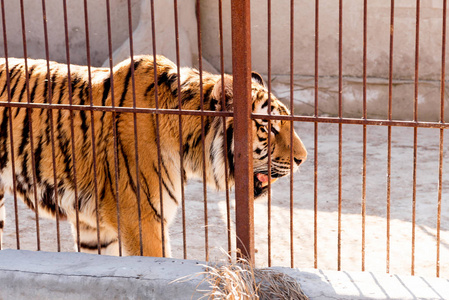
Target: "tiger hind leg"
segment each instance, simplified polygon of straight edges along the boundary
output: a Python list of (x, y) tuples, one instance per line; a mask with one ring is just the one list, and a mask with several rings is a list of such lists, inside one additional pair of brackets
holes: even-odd
[(3, 235), (3, 227), (4, 229), (6, 215), (5, 214), (5, 202), (4, 191), (4, 187), (0, 178), (0, 250), (2, 249)]
[[(99, 253), (98, 248), (100, 248), (100, 254), (105, 255), (119, 256), (119, 245), (116, 231), (104, 227), (100, 227), (100, 237), (98, 241), (97, 229), (85, 223), (80, 221), (79, 228), (79, 248), (80, 252), (86, 253), (97, 254)], [(77, 229), (76, 224), (72, 224), (72, 232), (74, 237), (75, 243), (75, 251), (78, 251), (77, 235)], [(122, 249), (122, 255), (126, 255), (123, 248)]]

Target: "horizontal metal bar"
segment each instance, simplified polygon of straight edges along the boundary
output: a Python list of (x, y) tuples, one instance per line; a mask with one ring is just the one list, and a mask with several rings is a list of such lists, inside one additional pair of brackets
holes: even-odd
[(32, 103), (10, 102), (0, 101), (0, 107), (15, 107), (22, 108), (45, 109), (54, 109), (92, 111), (98, 111), (132, 113), (166, 114), (175, 115), (194, 115), (213, 116), (217, 116), (232, 117), (234, 113), (226, 111), (210, 111), (167, 109), (143, 108), (102, 106), (79, 105), (59, 104), (36, 103)]
[(331, 123), (340, 124), (363, 125), (390, 126), (412, 127), (427, 128), (432, 128), (445, 129), (449, 128), (449, 123), (437, 122), (426, 122), (412, 121), (390, 120), (363, 119), (353, 118), (324, 117), (306, 116), (277, 115), (276, 115), (252, 114), (252, 119), (261, 119), (280, 120), (284, 120), (304, 122)]

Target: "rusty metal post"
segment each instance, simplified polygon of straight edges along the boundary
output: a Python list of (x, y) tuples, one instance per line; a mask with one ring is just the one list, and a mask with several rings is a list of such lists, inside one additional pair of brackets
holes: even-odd
[(250, 15), (250, 0), (232, 0), (232, 43), (233, 75), (234, 131), (235, 167), (235, 184), (236, 218), (237, 251), (238, 255), (247, 259), (254, 263), (254, 208), (253, 203), (254, 199), (253, 184), (252, 138), (251, 103), (251, 38)]

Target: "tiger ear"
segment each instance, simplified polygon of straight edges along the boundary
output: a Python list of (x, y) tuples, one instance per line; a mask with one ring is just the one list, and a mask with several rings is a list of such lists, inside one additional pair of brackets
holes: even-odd
[(254, 71), (251, 72), (252, 79), (261, 85), (265, 87), (266, 87), (266, 85), (261, 75), (258, 73)]
[(221, 103), (223, 90), (224, 92), (225, 100), (227, 104), (228, 105), (232, 104), (233, 92), (233, 81), (232, 76), (227, 75), (225, 74), (223, 79), (220, 78), (214, 86), (213, 90), (212, 91), (212, 97)]

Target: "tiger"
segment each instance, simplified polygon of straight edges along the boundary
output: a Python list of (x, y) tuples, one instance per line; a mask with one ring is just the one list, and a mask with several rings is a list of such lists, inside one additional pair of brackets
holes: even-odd
[[(125, 60), (111, 69), (72, 65), (43, 60), (10, 58), (0, 60), (0, 138), (0, 241), (5, 221), (4, 192), (16, 193), (28, 207), (47, 217), (67, 220), (71, 225), (77, 251), (113, 255), (171, 256), (169, 231), (182, 197), (182, 185), (192, 178), (205, 179), (208, 186), (220, 191), (233, 187), (235, 182), (234, 123), (233, 117), (188, 115), (141, 113), (122, 110), (82, 110), (82, 106), (91, 105), (95, 107), (191, 110), (220, 111), (233, 111), (233, 77), (227, 74), (217, 75), (187, 67), (178, 68), (176, 64), (163, 56), (142, 55)], [(297, 170), (307, 157), (307, 150), (295, 131), (291, 140), (291, 121), (285, 120), (252, 119), (254, 186), (254, 199), (262, 198), (269, 188), (268, 157), (271, 157), (271, 176), (272, 182)], [(266, 114), (270, 105), (272, 115), (290, 115), (288, 108), (269, 92), (260, 74), (253, 72), (251, 82), (252, 113)], [(29, 102), (39, 106), (31, 108), (6, 105), (8, 101), (25, 103)], [(62, 106), (56, 110), (50, 104)], [(269, 150), (268, 136), (272, 141)]]

